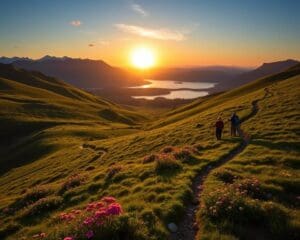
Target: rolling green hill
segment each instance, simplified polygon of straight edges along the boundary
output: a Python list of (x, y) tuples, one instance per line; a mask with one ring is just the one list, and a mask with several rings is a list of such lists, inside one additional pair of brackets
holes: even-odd
[[(19, 136), (17, 140), (11, 139), (9, 148), (2, 149), (0, 165), (2, 170), (0, 174), (0, 239), (30, 239), (34, 235), (45, 232), (45, 239), (61, 239), (65, 236), (78, 235), (76, 239), (85, 239), (77, 228), (59, 221), (58, 217), (61, 213), (77, 209), (85, 210), (84, 206), (105, 196), (114, 196), (121, 205), (124, 211), (107, 232), (95, 232), (106, 239), (274, 239), (298, 239), (300, 230), (299, 205), (299, 116), (300, 64), (287, 71), (260, 79), (237, 89), (202, 99), (167, 113), (152, 121), (144, 121), (142, 115), (126, 110), (58, 81), (39, 74), (9, 67), (15, 75), (0, 73), (1, 105), (1, 127), (7, 136)], [(251, 135), (251, 141), (244, 142), (239, 138), (230, 138), (228, 119), (234, 110), (243, 118), (242, 129)], [(226, 122), (223, 141), (215, 141), (213, 124), (220, 113)], [(176, 223), (179, 232), (170, 234), (168, 223)], [(30, 75), (26, 80), (22, 73)], [(135, 124), (144, 124), (139, 129)]]
[[(37, 156), (43, 152), (38, 147), (36, 152), (32, 150), (39, 141), (35, 141), (35, 139), (40, 139), (43, 132), (43, 130), (56, 129), (60, 126), (64, 126), (65, 134), (60, 129), (53, 133), (57, 136), (60, 134), (64, 136), (81, 135), (91, 138), (96, 135), (100, 135), (109, 136), (109, 132), (113, 129), (123, 128), (130, 132), (138, 125), (140, 121), (145, 119), (142, 115), (120, 107), (108, 101), (101, 99), (54, 78), (48, 77), (38, 72), (31, 72), (19, 69), (11, 65), (0, 64), (0, 131), (2, 150), (4, 152), (9, 152), (13, 150), (13, 153), (0, 160), (0, 164), (5, 168), (8, 161), (14, 163), (14, 157), (19, 161), (21, 159), (20, 154), (26, 148), (20, 147), (25, 144), (30, 146), (29, 156), (34, 152)], [(22, 160), (31, 159), (31, 155)], [(15, 152), (15, 148), (22, 150)], [(48, 147), (44, 147), (47, 152)], [(90, 131), (89, 135), (86, 131)], [(48, 149), (51, 153), (51, 148)]]

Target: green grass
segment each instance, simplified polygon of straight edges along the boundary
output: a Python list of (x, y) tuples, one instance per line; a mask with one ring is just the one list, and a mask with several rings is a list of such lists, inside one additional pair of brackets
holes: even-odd
[[(234, 217), (231, 217), (229, 211), (222, 218), (212, 221), (206, 206), (199, 209), (198, 219), (202, 227), (198, 235), (198, 239), (209, 238), (212, 232), (221, 237), (232, 239), (253, 239), (254, 235), (257, 239), (295, 239), (299, 238), (300, 227), (299, 210), (300, 179), (299, 166), (299, 108), (300, 104), (299, 91), (299, 76), (271, 85), (272, 95), (268, 97), (263, 101), (259, 103), (260, 110), (256, 116), (248, 120), (244, 127), (247, 132), (251, 133), (253, 139), (244, 151), (234, 159), (217, 170), (215, 174), (211, 174), (205, 184), (205, 190), (203, 194), (203, 203), (211, 199), (213, 205), (217, 202), (210, 198), (211, 193), (220, 188), (228, 187), (254, 177), (258, 179), (260, 183), (259, 190), (262, 196), (251, 195), (249, 190), (247, 195), (240, 197), (241, 204), (249, 208), (242, 211), (238, 211)], [(237, 196), (230, 196), (231, 200), (236, 200)], [(252, 219), (248, 212), (252, 213)], [(238, 221), (238, 227), (236, 227), (236, 221)], [(224, 193), (219, 195), (223, 197)], [(251, 228), (252, 234), (249, 233)]]
[[(22, 83), (13, 83), (9, 80), (1, 78), (0, 118), (8, 135), (14, 134), (19, 137), (7, 147), (0, 149), (1, 155), (0, 190), (0, 236), (4, 239), (17, 239), (23, 237), (29, 237), (40, 232), (50, 233), (48, 239), (55, 239), (53, 234), (58, 225), (54, 218), (61, 212), (80, 208), (105, 196), (114, 196), (122, 206), (124, 211), (148, 239), (167, 239), (169, 234), (166, 225), (171, 222), (178, 222), (181, 218), (187, 202), (191, 200), (191, 186), (194, 178), (202, 170), (217, 161), (230, 152), (240, 144), (240, 139), (230, 137), (228, 120), (232, 112), (236, 111), (242, 117), (246, 117), (251, 111), (251, 102), (264, 96), (264, 87), (270, 86), (273, 95), (258, 103), (260, 110), (257, 115), (243, 124), (243, 128), (252, 135), (252, 141), (242, 153), (218, 170), (220, 174), (210, 174), (205, 184), (205, 188), (201, 202), (208, 198), (208, 194), (225, 185), (229, 187), (236, 181), (244, 181), (254, 177), (258, 179), (264, 192), (271, 193), (271, 199), (259, 199), (252, 203), (251, 196), (241, 196), (237, 202), (247, 209), (248, 217), (259, 217), (266, 224), (263, 228), (245, 225), (237, 211), (228, 219), (225, 213), (217, 222), (200, 209), (198, 215), (200, 226), (199, 239), (231, 239), (239, 239), (249, 234), (249, 229), (270, 239), (274, 236), (295, 232), (300, 224), (299, 212), (295, 197), (299, 196), (299, 95), (299, 76), (286, 79), (282, 77), (273, 82), (269, 79), (262, 79), (236, 90), (210, 97), (164, 114), (149, 121), (143, 115), (96, 98), (80, 90), (80, 97), (72, 98), (64, 94), (54, 98), (46, 86), (46, 92), (38, 91), (31, 86), (27, 87)], [(220, 112), (226, 121), (223, 141), (215, 141), (213, 125)], [(24, 200), (33, 194), (29, 190), (36, 187), (38, 189), (49, 189), (45, 196), (39, 197), (28, 203)], [(26, 206), (7, 210), (8, 206), (16, 206), (21, 202), (26, 202)], [(31, 212), (35, 213), (25, 222), (23, 216)], [(26, 127), (22, 131), (14, 129), (19, 124)], [(278, 222), (287, 221), (287, 225), (278, 228)], [(230, 190), (232, 198), (236, 197), (236, 192)], [(237, 177), (226, 182), (232, 175)], [(49, 200), (48, 208), (43, 205)], [(26, 107), (28, 100), (31, 105)]]

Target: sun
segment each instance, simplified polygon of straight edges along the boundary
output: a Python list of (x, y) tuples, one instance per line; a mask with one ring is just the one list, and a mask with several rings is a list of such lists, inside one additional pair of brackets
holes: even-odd
[(146, 69), (152, 67), (155, 63), (155, 57), (153, 52), (152, 49), (143, 47), (139, 47), (139, 48), (134, 49), (131, 54), (131, 62), (134, 67), (141, 69)]

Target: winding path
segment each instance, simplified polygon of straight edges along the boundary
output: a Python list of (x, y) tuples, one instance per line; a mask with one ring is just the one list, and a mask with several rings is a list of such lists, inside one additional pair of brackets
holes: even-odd
[[(203, 188), (203, 184), (207, 176), (209, 175), (211, 171), (221, 166), (227, 162), (231, 160), (239, 154), (246, 148), (248, 144), (250, 139), (248, 138), (242, 140), (241, 144), (219, 160), (211, 164), (201, 171), (195, 178), (193, 182), (192, 188), (194, 200), (187, 205), (184, 216), (183, 216), (182, 220), (178, 225), (178, 231), (170, 234), (170, 240), (194, 240), (197, 232), (198, 228), (196, 220), (196, 214), (199, 207), (199, 203), (201, 195)], [(263, 100), (269, 96), (270, 92), (265, 89), (265, 93), (263, 97), (252, 102), (252, 109), (249, 115), (242, 119), (242, 122), (244, 122), (255, 116), (259, 110), (258, 102)]]

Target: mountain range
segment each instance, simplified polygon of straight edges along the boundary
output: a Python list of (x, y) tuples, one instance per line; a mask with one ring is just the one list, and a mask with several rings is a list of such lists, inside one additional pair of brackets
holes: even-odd
[(65, 57), (53, 57), (47, 55), (39, 59), (35, 60), (27, 58), (17, 58), (19, 57), (7, 58), (4, 57), (0, 58), (0, 63), (12, 63), (14, 66), (29, 70), (38, 71), (50, 76), (62, 79), (68, 83), (81, 88), (102, 88), (123, 87), (140, 85), (146, 83), (141, 78), (123, 69), (111, 66), (101, 60), (94, 60)]
[(0, 63), (10, 63), (17, 67), (29, 70), (39, 71), (46, 75), (55, 77), (63, 80), (77, 87), (85, 89), (110, 89), (144, 85), (146, 82), (143, 78), (147, 79), (164, 80), (184, 81), (189, 82), (212, 82), (217, 83), (215, 87), (209, 91), (211, 93), (220, 92), (240, 86), (253, 80), (283, 71), (295, 65), (300, 62), (290, 59), (276, 62), (264, 63), (256, 69), (243, 68), (232, 66), (212, 66), (176, 68), (158, 68), (150, 70), (144, 72), (144, 76), (142, 77), (135, 74), (131, 71), (112, 66), (101, 60), (96, 60), (72, 58), (66, 56), (62, 57), (55, 57), (47, 55), (37, 60), (26, 58), (12, 57), (14, 58), (0, 57)]

